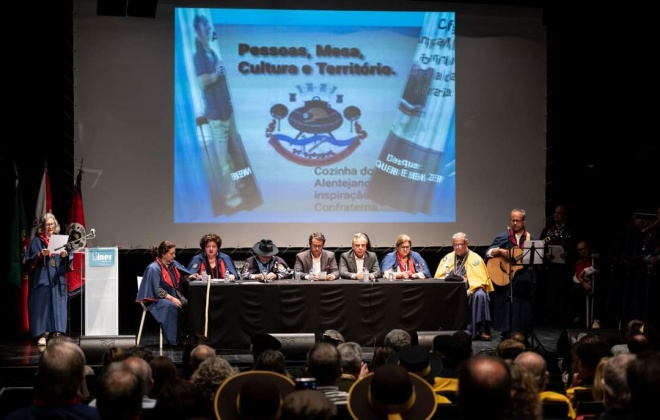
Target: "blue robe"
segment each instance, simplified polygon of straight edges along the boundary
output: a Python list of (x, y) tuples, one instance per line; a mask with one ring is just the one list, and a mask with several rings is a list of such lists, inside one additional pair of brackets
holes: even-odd
[[(209, 264), (204, 254), (203, 253), (199, 253), (193, 256), (187, 267), (191, 274), (196, 274), (201, 272), (201, 264), (204, 263), (209, 278), (225, 278), (225, 273), (217, 273), (217, 277), (213, 276), (213, 274)], [(232, 259), (226, 254), (219, 252), (217, 258), (216, 267), (219, 271), (220, 263), (221, 259), (224, 263), (225, 267), (235, 278), (239, 278), (237, 270)]]
[[(177, 298), (181, 282), (177, 282), (176, 272), (179, 270), (176, 263), (171, 264), (168, 269), (172, 280), (174, 284), (170, 285), (165, 282), (160, 265), (158, 261), (153, 261), (146, 269), (136, 297), (136, 302), (144, 303), (149, 311), (157, 322), (161, 325), (165, 338), (170, 345), (177, 345), (178, 313), (179, 309), (175, 303), (163, 297), (159, 297), (159, 289), (163, 289), (168, 294)], [(186, 305), (187, 301), (182, 294), (180, 298), (183, 305)]]
[(37, 236), (31, 240), (26, 256), (26, 266), (29, 271), (28, 311), (30, 327), (30, 335), (35, 338), (47, 332), (67, 332), (67, 306), (68, 294), (65, 274), (70, 263), (73, 259), (73, 253), (69, 253), (68, 258), (61, 258), (59, 252), (52, 256), (46, 257), (41, 256), (41, 251), (48, 247), (41, 237)]
[[(429, 268), (422, 256), (417, 252), (411, 250), (409, 257), (413, 259), (414, 264), (416, 272), (420, 272), (424, 274), (426, 278), (432, 278)], [(388, 270), (397, 271), (397, 266), (396, 251), (393, 251), (387, 254), (386, 254), (381, 263), (381, 272), (383, 273)]]

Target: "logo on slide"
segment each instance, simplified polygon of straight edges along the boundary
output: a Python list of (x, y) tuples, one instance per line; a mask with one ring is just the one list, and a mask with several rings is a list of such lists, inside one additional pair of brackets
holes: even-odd
[[(286, 105), (278, 103), (270, 107), (270, 113), (273, 118), (266, 128), (266, 136), (268, 141), (281, 156), (292, 162), (307, 166), (323, 166), (336, 163), (351, 155), (367, 136), (367, 132), (363, 130), (358, 121), (361, 116), (361, 110), (355, 106), (347, 106), (341, 113), (328, 101), (322, 100), (321, 96), (334, 97), (335, 104), (343, 104), (343, 95), (334, 93), (336, 87), (328, 88), (327, 84), (316, 87), (309, 85), (304, 88), (297, 86), (299, 93), (311, 96), (311, 100), (305, 100), (303, 106), (299, 106), (290, 112)], [(291, 133), (297, 132), (293, 137), (282, 131), (281, 124), (285, 117), (287, 122), (285, 130)], [(297, 102), (298, 93), (291, 93), (289, 101), (293, 103)], [(345, 129), (340, 130), (343, 124)]]

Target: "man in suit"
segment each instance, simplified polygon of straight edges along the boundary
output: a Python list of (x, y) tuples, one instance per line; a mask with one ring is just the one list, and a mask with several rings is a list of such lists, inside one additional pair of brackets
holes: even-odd
[[(327, 250), (323, 248), (326, 240), (322, 232), (314, 232), (309, 237), (309, 250), (302, 251), (297, 254), (294, 267), (294, 271), (299, 271), (303, 273), (310, 273), (311, 269), (313, 274), (304, 274), (306, 279), (311, 280), (324, 280), (331, 281), (339, 278), (339, 271), (334, 252)], [(326, 272), (325, 278), (319, 278), (319, 272)]]
[(381, 277), (381, 273), (378, 259), (375, 252), (367, 251), (368, 238), (365, 234), (357, 233), (353, 236), (352, 243), (352, 250), (342, 253), (340, 257), (339, 272), (341, 278), (348, 279), (365, 280), (364, 268), (368, 270), (370, 279), (376, 279)]

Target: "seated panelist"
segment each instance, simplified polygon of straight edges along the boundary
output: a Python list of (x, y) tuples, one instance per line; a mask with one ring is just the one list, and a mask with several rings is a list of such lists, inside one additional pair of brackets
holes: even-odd
[(484, 261), (477, 253), (469, 250), (467, 233), (459, 232), (452, 235), (452, 246), (454, 250), (442, 258), (435, 274), (435, 278), (445, 278), (447, 274), (463, 278), (466, 283), (468, 302), (471, 308), (471, 322), (469, 329), (473, 339), (487, 341), (491, 339), (490, 326), (491, 322), (489, 293), (494, 290), (491, 279)]
[(419, 279), (430, 278), (431, 274), (427, 264), (421, 255), (417, 252), (411, 250), (412, 239), (406, 234), (402, 234), (397, 237), (395, 246), (396, 250), (385, 255), (381, 264), (381, 270), (385, 278), (389, 278), (390, 272), (395, 279)]
[(281, 257), (277, 256), (279, 249), (270, 239), (263, 239), (254, 245), (252, 250), (255, 255), (248, 258), (242, 271), (241, 278), (244, 280), (256, 280), (264, 282), (283, 279), (290, 277), (290, 269), (286, 262)]
[(193, 256), (187, 268), (193, 274), (188, 277), (192, 280), (200, 280), (202, 277), (202, 273), (206, 272), (209, 279), (225, 279), (228, 272), (228, 280), (233, 281), (239, 276), (232, 258), (225, 254), (219, 251), (222, 244), (222, 240), (220, 236), (212, 233), (208, 233), (203, 236), (200, 241), (201, 252)]
[(369, 278), (373, 280), (381, 277), (381, 273), (378, 260), (375, 252), (367, 250), (369, 241), (367, 236), (362, 233), (357, 233), (353, 236), (352, 243), (352, 249), (341, 254), (339, 264), (339, 269), (340, 277), (346, 279), (364, 280), (365, 275), (364, 271), (365, 267), (369, 273)]
[[(309, 236), (309, 249), (298, 253), (295, 260), (294, 270), (299, 270), (309, 280), (324, 280), (331, 281), (339, 278), (339, 271), (334, 252), (327, 250), (323, 248), (326, 240), (324, 234), (316, 231)], [(326, 272), (326, 277), (321, 279), (318, 277), (320, 272)], [(313, 274), (309, 274), (311, 269)]]

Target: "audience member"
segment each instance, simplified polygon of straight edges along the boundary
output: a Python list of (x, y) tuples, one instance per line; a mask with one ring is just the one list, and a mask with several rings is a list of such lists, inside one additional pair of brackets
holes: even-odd
[(656, 351), (647, 351), (636, 356), (628, 365), (626, 369), (626, 375), (630, 392), (633, 415), (633, 419), (648, 419), (655, 411), (657, 414), (657, 403), (655, 399), (660, 395), (660, 352)]
[(354, 383), (368, 372), (366, 365), (362, 359), (362, 350), (360, 345), (354, 342), (350, 342), (339, 344), (338, 349), (341, 356), (341, 365), (342, 373), (340, 378), (337, 383), (338, 389), (347, 392)]
[(412, 243), (412, 239), (407, 234), (401, 234), (396, 239), (395, 246), (395, 250), (389, 253), (384, 256), (381, 264), (380, 269), (386, 279), (391, 274), (394, 279), (422, 279), (431, 277), (430, 269), (421, 254), (411, 249)]
[(192, 374), (194, 369), (199, 365), (191, 366), (191, 356), (192, 350), (200, 344), (204, 344), (209, 345), (211, 341), (206, 336), (200, 334), (190, 335), (185, 341), (182, 356), (182, 374), (185, 379), (189, 379)]
[(385, 365), (391, 356), (395, 351), (391, 346), (387, 345), (381, 345), (375, 347), (371, 362), (369, 366), (369, 371), (373, 372), (379, 367)]
[(177, 376), (164, 384), (158, 396), (156, 405), (152, 413), (151, 419), (204, 419), (213, 418), (212, 414), (209, 415), (207, 402), (204, 400), (196, 386), (186, 379)]
[(189, 363), (190, 367), (190, 377), (192, 375), (202, 362), (217, 355), (215, 349), (206, 344), (199, 344), (191, 350), (190, 355), (190, 359)]
[(182, 283), (182, 273), (187, 273), (184, 267), (175, 262), (176, 248), (174, 243), (167, 241), (162, 241), (159, 246), (152, 249), (152, 255), (156, 259), (146, 269), (135, 300), (146, 305), (147, 309), (161, 326), (166, 340), (171, 346), (177, 346), (179, 338), (185, 339), (185, 325), (187, 318), (187, 300), (180, 291)]
[(433, 417), (437, 407), (435, 394), (428, 382), (416, 375), (410, 373), (400, 365), (390, 364), (380, 367), (355, 384), (351, 390), (348, 401), (348, 407), (351, 417), (356, 420), (372, 420), (389, 418), (406, 420), (429, 419)]
[(337, 413), (337, 406), (331, 402), (324, 394), (313, 390), (299, 390), (286, 395), (282, 401), (281, 420), (332, 420)]
[[(320, 232), (314, 232), (309, 237), (309, 249), (298, 253), (295, 259), (294, 269), (300, 272), (309, 280), (326, 280), (331, 281), (339, 278), (339, 270), (334, 251), (323, 249), (326, 241), (324, 234)], [(319, 279), (319, 272), (326, 272), (325, 278)]]
[[(494, 291), (489, 295), (493, 301), (493, 328), (501, 333), (505, 339), (512, 330), (522, 331), (525, 335), (531, 331), (533, 323), (533, 293), (536, 282), (536, 273), (534, 268), (529, 267), (522, 269), (516, 269), (511, 284), (501, 285), (494, 284)], [(510, 214), (510, 220), (511, 226), (505, 231), (499, 233), (493, 241), (486, 253), (487, 258), (499, 258), (509, 267), (512, 258), (517, 258), (524, 247), (525, 242), (535, 239), (525, 228), (526, 212), (522, 209), (513, 209)]]
[(279, 250), (272, 240), (268, 239), (262, 239), (253, 246), (252, 251), (254, 255), (247, 258), (240, 277), (245, 280), (257, 280), (262, 282), (266, 282), (288, 278), (290, 277), (289, 268), (285, 260), (278, 256)]
[(132, 356), (141, 358), (149, 363), (153, 360), (154, 356), (152, 351), (146, 347), (140, 346), (133, 346), (126, 351), (123, 359), (122, 360)]
[(345, 342), (345, 340), (342, 334), (336, 330), (330, 329), (328, 329), (322, 334), (321, 341), (326, 342), (328, 342), (336, 346)]
[(337, 384), (342, 373), (342, 362), (340, 353), (336, 346), (329, 343), (317, 342), (309, 351), (307, 357), (307, 376), (316, 378), (316, 390), (322, 392), (333, 404), (342, 405), (346, 404), (347, 393), (344, 391), (340, 391)]
[(278, 339), (271, 335), (266, 333), (257, 333), (251, 337), (251, 350), (255, 363), (259, 356), (266, 350), (280, 350), (282, 346), (281, 342)]
[(255, 362), (252, 370), (270, 371), (278, 373), (284, 375), (288, 375), (287, 370), (285, 357), (283, 353), (279, 350), (275, 350), (267, 349), (261, 353)]
[[(119, 370), (127, 370), (135, 375), (139, 379), (140, 387), (141, 405), (143, 410), (152, 410), (155, 406), (156, 400), (149, 397), (152, 388), (154, 383), (150, 364), (140, 357), (132, 356), (128, 356), (125, 360), (111, 364), (108, 369), (108, 372)], [(88, 404), (94, 408), (97, 404), (97, 400), (95, 399)]]
[[(366, 280), (373, 280), (381, 277), (381, 274), (378, 259), (375, 252), (367, 250), (368, 244), (368, 239), (366, 235), (362, 233), (356, 233), (352, 239), (352, 250), (340, 254), (339, 271), (341, 278), (347, 279)], [(369, 273), (369, 278), (365, 279), (365, 268)]]
[(97, 409), (82, 403), (82, 399), (90, 397), (85, 380), (85, 370), (86, 362), (84, 354), (80, 347), (69, 341), (59, 340), (50, 342), (41, 354), (36, 379), (36, 403), (31, 406), (14, 411), (7, 416), (7, 420), (24, 419), (67, 418), (86, 419), (101, 419)]
[(632, 319), (627, 323), (626, 328), (623, 339), (624, 343), (615, 345), (611, 347), (611, 351), (613, 355), (617, 355), (623, 353), (628, 353), (629, 351), (628, 344), (627, 344), (631, 337), (636, 334), (644, 334), (644, 322), (638, 319)]
[(25, 254), (25, 269), (29, 277), (28, 312), (30, 335), (36, 340), (38, 345), (46, 345), (48, 336), (52, 332), (62, 333), (66, 332), (68, 315), (67, 305), (68, 299), (67, 284), (65, 275), (73, 259), (73, 252), (69, 253), (66, 247), (54, 252), (47, 250), (52, 235), (60, 233), (60, 226), (53, 213), (47, 212), (39, 218), (36, 235), (30, 242)]
[(508, 366), (501, 358), (485, 355), (477, 355), (467, 360), (463, 365), (459, 375), (458, 404), (464, 419), (499, 419), (504, 418), (505, 413), (510, 406), (512, 398), (511, 394), (512, 382), (511, 374)]
[(153, 385), (148, 395), (155, 400), (165, 382), (174, 377), (178, 376), (177, 368), (172, 359), (168, 356), (155, 356), (150, 363), (151, 369), (152, 369)]
[(409, 333), (401, 329), (393, 329), (388, 332), (384, 339), (384, 345), (388, 346), (394, 349), (395, 352), (400, 350), (404, 346), (408, 346), (412, 344), (412, 340)]
[(602, 375), (602, 382), (603, 404), (605, 408), (605, 412), (598, 418), (602, 420), (609, 420), (631, 418), (632, 414), (631, 397), (626, 371), (631, 362), (637, 357), (632, 354), (621, 354), (608, 359), (603, 368)]
[(218, 356), (205, 359), (194, 372), (190, 381), (199, 391), (207, 408), (207, 412), (212, 412), (214, 399), (216, 392), (222, 383), (228, 378), (238, 373), (238, 369), (234, 367), (226, 360)]
[(549, 381), (550, 375), (548, 371), (546, 360), (539, 353), (532, 351), (524, 351), (514, 359), (514, 364), (519, 365), (526, 369), (536, 381), (539, 393), (539, 398), (541, 402), (562, 402), (566, 404), (568, 416), (573, 420), (576, 416), (575, 411), (569, 399), (563, 394), (552, 391), (547, 391), (546, 387)]
[(434, 337), (432, 344), (432, 352), (439, 356), (442, 362), (443, 369), (447, 377), (456, 378), (458, 377), (459, 369), (462, 363), (471, 356), (466, 349), (457, 336), (453, 335), (443, 335), (445, 334)]
[(537, 382), (532, 376), (524, 367), (513, 362), (513, 360), (507, 360), (511, 377), (511, 404), (508, 410), (508, 417), (518, 419), (527, 419), (540, 420), (542, 417), (542, 408), (539, 396), (539, 390)]
[(475, 252), (468, 250), (469, 243), (467, 234), (459, 232), (452, 236), (453, 251), (443, 257), (439, 264), (434, 278), (445, 277), (448, 273), (461, 277), (466, 281), (468, 300), (471, 310), (471, 321), (469, 329), (473, 339), (487, 341), (491, 340), (490, 328), (491, 318), (489, 293), (494, 290), (486, 265), (481, 257)]
[(496, 355), (501, 358), (506, 360), (510, 360), (515, 359), (518, 355), (526, 350), (526, 348), (524, 344), (517, 340), (512, 338), (508, 338), (503, 340), (497, 345), (496, 350)]
[[(189, 278), (198, 280), (202, 279), (202, 273), (206, 273), (209, 279), (225, 279), (233, 282), (239, 275), (233, 261), (227, 254), (220, 252), (222, 241), (220, 235), (209, 233), (203, 236), (200, 240), (200, 244), (201, 252), (193, 256), (188, 265), (188, 269), (192, 274)], [(225, 278), (228, 273), (229, 277)]]
[(128, 419), (137, 420), (142, 418), (143, 387), (142, 382), (139, 377), (119, 362), (115, 362), (107, 371), (102, 374), (97, 384), (95, 394), (97, 398), (93, 401), (102, 419), (112, 420), (119, 419)]
[(102, 358), (102, 371), (105, 371), (111, 363), (124, 360), (126, 358), (126, 354), (123, 348), (114, 346), (108, 349), (103, 353)]
[(231, 376), (219, 387), (215, 400), (215, 411), (217, 419), (278, 419), (282, 409), (282, 401), (290, 394), (295, 391), (295, 384), (290, 378), (271, 371), (247, 371)]
[(429, 384), (433, 384), (436, 377), (442, 376), (447, 377), (446, 373), (444, 373), (441, 359), (434, 353), (429, 352), (426, 348), (417, 346), (404, 346), (399, 351), (394, 353), (390, 358), (388, 362), (398, 364), (406, 368), (409, 372), (419, 376), (426, 380)]

